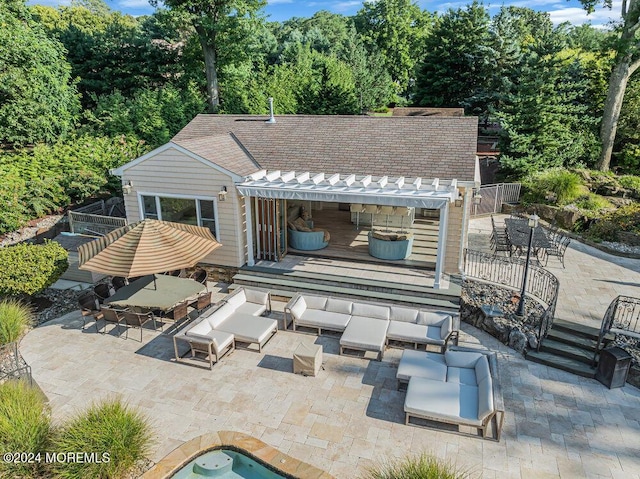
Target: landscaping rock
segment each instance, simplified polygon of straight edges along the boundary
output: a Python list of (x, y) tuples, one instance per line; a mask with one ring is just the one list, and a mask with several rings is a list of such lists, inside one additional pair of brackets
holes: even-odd
[(526, 351), (528, 342), (527, 336), (521, 331), (517, 329), (513, 329), (509, 335), (508, 345), (517, 351), (523, 353)]
[(528, 333), (527, 336), (527, 340), (528, 344), (531, 349), (537, 349), (539, 343), (536, 335), (532, 333)]

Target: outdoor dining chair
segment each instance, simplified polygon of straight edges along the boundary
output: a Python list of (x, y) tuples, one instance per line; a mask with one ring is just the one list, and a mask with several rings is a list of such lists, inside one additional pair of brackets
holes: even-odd
[(100, 304), (101, 304), (112, 295), (111, 288), (107, 283), (103, 283), (96, 285), (93, 289), (93, 291), (97, 297)]
[(207, 291), (208, 289), (207, 284), (208, 274), (206, 270), (202, 269), (198, 269), (193, 273), (191, 274), (190, 279), (194, 280), (204, 285), (207, 287)]
[(127, 281), (125, 277), (114, 276), (111, 280), (111, 284), (116, 291), (127, 285)]
[(87, 292), (79, 297), (78, 301), (81, 311), (83, 322), (82, 330), (84, 330), (88, 321), (92, 319), (95, 321), (97, 330), (97, 321), (103, 319), (103, 315), (100, 309), (100, 304), (97, 297), (92, 292)]
[(540, 262), (544, 261), (544, 266), (546, 266), (548, 262), (548, 257), (553, 256), (557, 257), (561, 263), (563, 268), (565, 268), (564, 260), (564, 256), (567, 248), (570, 243), (570, 238), (565, 236), (559, 235), (552, 243), (551, 248), (544, 250), (543, 255)]
[(188, 308), (189, 304), (187, 300), (175, 306), (172, 310), (171, 310), (166, 313), (164, 317), (165, 318), (172, 320), (175, 322), (177, 322), (187, 317), (188, 313)]
[(122, 324), (126, 327), (125, 334), (125, 339), (128, 339), (128, 333), (129, 327), (140, 328), (140, 343), (143, 339), (143, 333), (142, 329), (144, 324), (149, 323), (147, 322), (152, 321), (155, 329), (157, 328), (156, 324), (155, 317), (152, 312), (148, 312), (142, 313), (130, 311), (124, 311), (123, 314)]
[(195, 308), (199, 313), (208, 307), (211, 303), (212, 292), (207, 292), (199, 295), (195, 301), (191, 303), (191, 306)]
[[(106, 321), (102, 332), (104, 334), (106, 330), (106, 323), (114, 323), (118, 329), (118, 334), (119, 334), (121, 322), (123, 320), (124, 314), (126, 310), (120, 309), (115, 309), (105, 305), (101, 305), (102, 320)], [(96, 331), (99, 332), (98, 323), (96, 320)]]

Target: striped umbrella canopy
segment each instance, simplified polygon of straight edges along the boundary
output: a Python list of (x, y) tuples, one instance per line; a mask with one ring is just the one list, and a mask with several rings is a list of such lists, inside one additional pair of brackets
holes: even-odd
[(80, 269), (92, 271), (114, 276), (135, 277), (175, 270), (195, 266), (199, 260), (221, 246), (208, 228), (185, 224), (147, 219), (119, 228), (96, 240), (82, 245), (78, 248)]

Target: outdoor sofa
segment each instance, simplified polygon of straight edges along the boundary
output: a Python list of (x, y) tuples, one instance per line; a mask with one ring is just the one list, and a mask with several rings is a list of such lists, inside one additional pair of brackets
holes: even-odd
[(496, 356), (493, 352), (454, 347), (443, 354), (412, 350), (405, 350), (398, 366), (397, 378), (399, 386), (408, 383), (404, 406), (406, 425), (418, 425), (410, 421), (416, 418), (434, 422), (476, 428), (483, 438), (487, 437), (489, 426), (493, 424), (493, 436), (499, 442), (504, 418), (503, 400), (498, 377)]
[[(238, 342), (258, 345), (257, 349), (260, 353), (263, 346), (277, 333), (277, 321), (269, 318), (262, 317), (262, 315), (271, 311), (271, 302), (270, 293), (259, 290), (244, 287), (240, 287), (222, 301), (206, 311), (191, 324), (175, 335), (174, 339), (186, 341), (192, 345), (192, 353), (194, 347), (201, 352), (215, 353), (218, 348), (220, 342), (229, 343), (229, 337), (233, 337), (233, 343)], [(213, 349), (205, 349), (203, 347), (213, 345)]]
[(285, 307), (285, 328), (291, 321), (294, 331), (300, 327), (315, 328), (319, 335), (325, 330), (343, 333), (340, 341), (341, 355), (347, 349), (377, 352), (382, 360), (385, 347), (389, 346), (391, 341), (407, 342), (415, 345), (434, 345), (445, 351), (448, 342), (454, 335), (454, 324), (460, 324), (454, 319), (455, 313), (424, 311), (417, 308), (403, 307), (393, 305), (297, 293)]

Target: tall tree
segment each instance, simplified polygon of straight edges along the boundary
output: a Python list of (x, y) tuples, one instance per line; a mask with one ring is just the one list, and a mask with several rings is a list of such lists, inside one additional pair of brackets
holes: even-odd
[[(616, 135), (617, 127), (626, 88), (631, 75), (640, 67), (640, 0), (623, 0), (621, 4), (621, 23), (617, 28), (618, 38), (615, 49), (616, 57), (609, 81), (607, 96), (605, 101), (600, 131), (600, 137), (602, 148), (597, 168), (605, 172), (609, 169)], [(596, 5), (602, 3), (604, 7), (612, 8), (612, 0), (581, 0), (582, 5), (590, 13), (594, 11)]]
[(379, 0), (377, 1), (365, 1), (363, 7), (357, 14), (355, 19), (356, 27), (367, 43), (371, 43), (376, 45), (384, 59), (387, 70), (398, 85), (400, 91), (404, 93), (408, 88), (413, 75), (413, 70), (416, 63), (421, 57), (424, 49), (424, 40), (430, 28), (431, 18), (427, 12), (422, 11), (418, 5), (411, 0)]
[(487, 109), (487, 98), (491, 78), (494, 70), (495, 56), (489, 26), (490, 18), (484, 7), (477, 1), (463, 9), (450, 10), (438, 19), (425, 44), (425, 55), (418, 69), (414, 102), (420, 105), (429, 106), (457, 107), (465, 106), (467, 111), (476, 114), (483, 114)]
[[(203, 51), (207, 84), (207, 90), (208, 104), (210, 112), (216, 112), (220, 104), (220, 98), (218, 80), (218, 67), (223, 55), (228, 57), (244, 54), (243, 47), (251, 32), (251, 27), (257, 19), (259, 11), (266, 5), (266, 0), (164, 0), (164, 5), (184, 12), (188, 15), (196, 31)], [(159, 0), (151, 0), (152, 5), (157, 5)]]
[(6, 0), (0, 4), (0, 89), (0, 142), (21, 145), (39, 142), (52, 142), (73, 129), (77, 118), (79, 107), (76, 88), (71, 79), (69, 64), (65, 61), (65, 49), (59, 42), (48, 37), (43, 28), (34, 21), (23, 0)]

